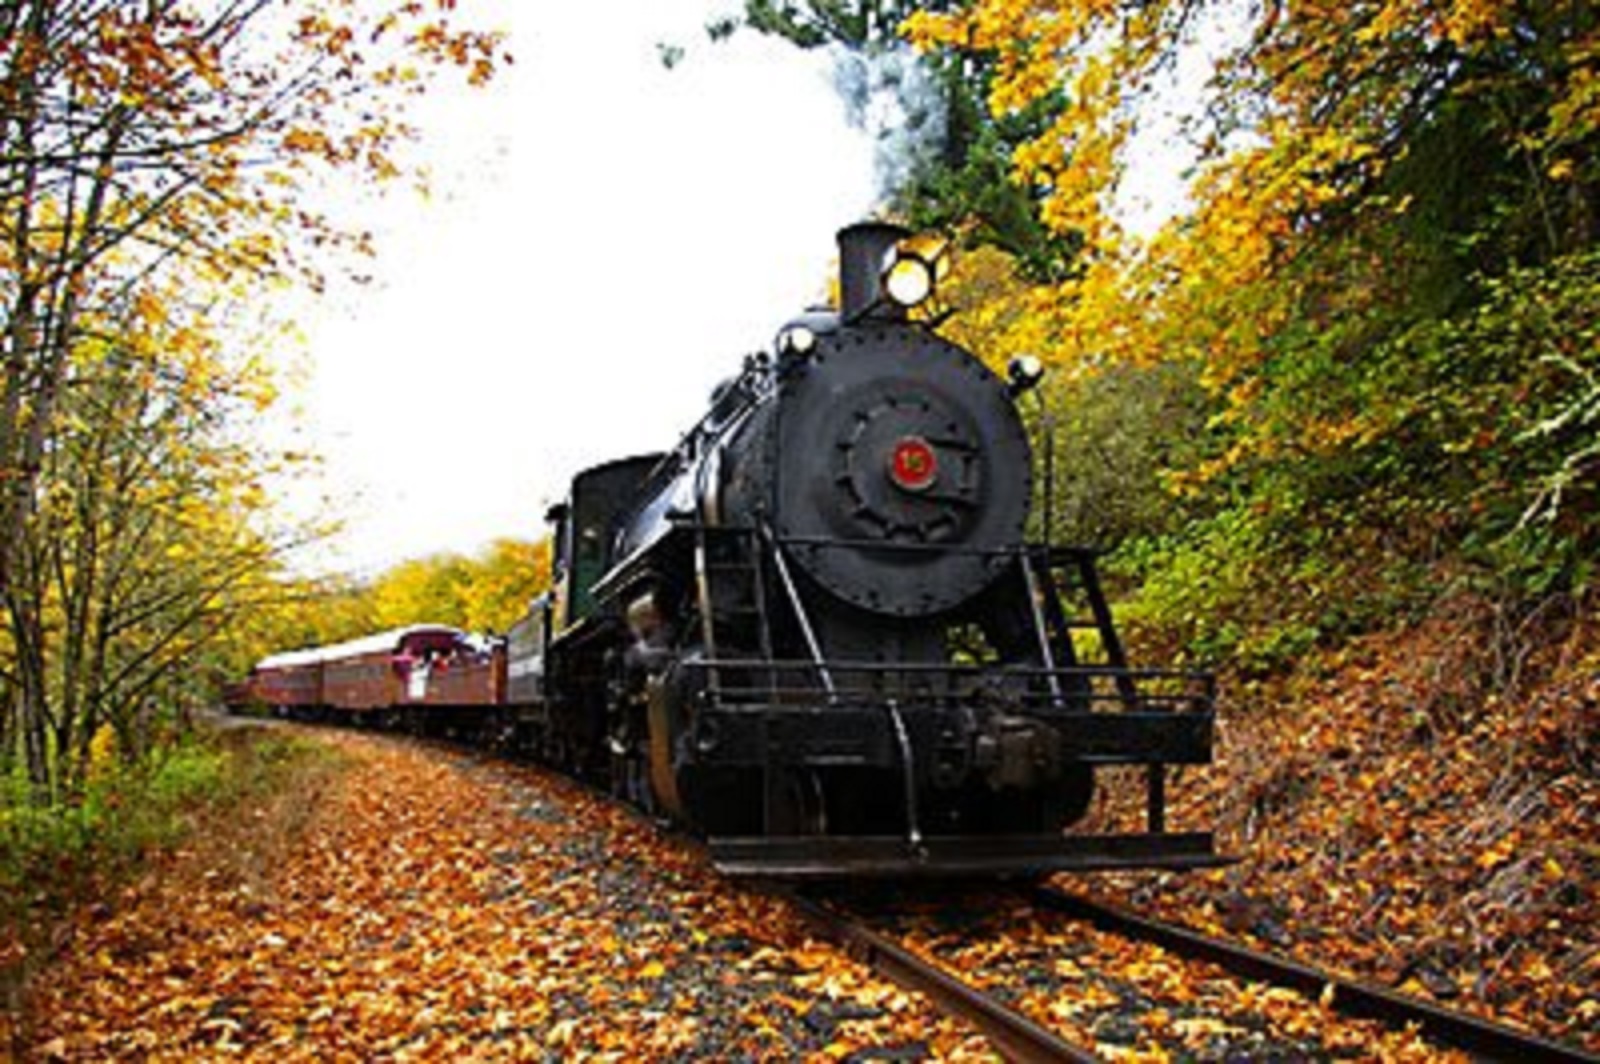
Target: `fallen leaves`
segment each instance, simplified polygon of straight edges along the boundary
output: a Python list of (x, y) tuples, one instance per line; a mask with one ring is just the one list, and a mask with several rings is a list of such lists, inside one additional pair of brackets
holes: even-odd
[(1411, 1032), (1390, 1030), (1376, 1023), (1341, 1016), (1331, 1009), (1332, 995), (1312, 996), (1231, 976), (1212, 964), (1183, 958), (1160, 947), (1052, 914), (1010, 910), (981, 894), (939, 915), (913, 915), (902, 934), (916, 951), (960, 971), (968, 981), (988, 984), (1015, 998), (1019, 1009), (1076, 1043), (1094, 1045), (1099, 1053), (1114, 1060), (1223, 1059), (1307, 1059), (1358, 1050), (1365, 1056), (1391, 1060), (1444, 1060), (1452, 1057)]
[[(1099, 880), (1112, 897), (1205, 931), (1232, 936), (1375, 982), (1600, 1050), (1600, 848), (1594, 844), (1600, 813), (1600, 633), (1591, 616), (1559, 640), (1537, 646), (1520, 665), (1526, 682), (1520, 693), (1486, 691), (1470, 677), (1491, 636), (1458, 618), (1364, 640), (1328, 660), (1307, 663), (1291, 684), (1232, 694), (1230, 718), (1220, 730), (1219, 766), (1200, 784), (1174, 788), (1174, 819), (1220, 827), (1220, 848), (1242, 858), (1240, 865), (1198, 876), (1126, 875)], [(1111, 821), (1127, 812), (1107, 805), (1100, 814)]]
[(554, 1054), (618, 1060), (708, 1056), (830, 1059), (868, 1048), (959, 1058), (987, 1053), (982, 1042), (824, 943), (813, 942), (779, 902), (718, 880), (700, 857), (556, 777), (447, 751), (342, 733), (322, 733), (351, 763), (341, 782), (327, 790), (312, 822), (266, 876), (220, 872), (195, 854), (138, 886), (98, 921), (87, 914), (73, 925), (70, 950), (30, 988), (25, 1048), (38, 1059), (97, 1059), (126, 1055), (175, 1060), (224, 1055), (284, 1059), (389, 1056), (396, 1059), (523, 1058)]

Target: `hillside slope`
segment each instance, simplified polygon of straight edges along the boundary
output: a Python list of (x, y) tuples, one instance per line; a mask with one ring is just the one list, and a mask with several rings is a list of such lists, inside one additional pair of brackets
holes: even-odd
[(1175, 787), (1179, 824), (1218, 826), (1221, 849), (1241, 859), (1232, 868), (1202, 875), (1112, 876), (1101, 885), (1107, 892), (1193, 925), (1241, 936), (1257, 944), (1600, 1050), (1600, 623), (1591, 607), (1551, 609), (1514, 629), (1482, 601), (1457, 601), (1416, 627), (1363, 639), (1339, 653), (1306, 660), (1292, 677), (1269, 684), (1225, 684), (1218, 766)]

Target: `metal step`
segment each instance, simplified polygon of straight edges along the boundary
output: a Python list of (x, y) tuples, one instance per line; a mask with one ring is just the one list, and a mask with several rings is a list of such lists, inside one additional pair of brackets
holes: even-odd
[(1233, 859), (1217, 854), (1211, 832), (1072, 835), (927, 836), (914, 843), (905, 837), (855, 836), (714, 837), (706, 840), (714, 866), (725, 875), (806, 878), (909, 876), (1023, 875), (1057, 871), (1095, 871), (1155, 867), (1175, 869), (1214, 867), (1233, 863)]

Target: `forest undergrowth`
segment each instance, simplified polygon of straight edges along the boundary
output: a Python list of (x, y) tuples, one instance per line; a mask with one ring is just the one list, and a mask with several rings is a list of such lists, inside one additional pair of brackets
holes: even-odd
[(250, 723), (212, 730), (203, 726), (152, 767), (118, 768), (97, 774), (83, 802), (36, 811), (26, 824), (15, 807), (4, 810), (4, 846), (0, 848), (0, 1060), (13, 1041), (23, 993), (32, 978), (62, 958), (74, 918), (107, 916), (128, 898), (179, 875), (232, 876), (246, 883), (263, 883), (286, 848), (302, 833), (327, 783), (339, 771), (339, 759), (326, 745)]
[[(1216, 825), (1219, 848), (1239, 861), (1210, 873), (1109, 876), (1098, 885), (1104, 893), (1183, 922), (1410, 992), (1600, 1050), (1600, 730), (1600, 625), (1592, 600), (1553, 599), (1513, 622), (1490, 601), (1465, 595), (1440, 604), (1423, 621), (1308, 657), (1286, 676), (1224, 682), (1216, 766), (1171, 787), (1175, 821), (1184, 828)], [(1100, 823), (1128, 816), (1137, 787), (1125, 786), (1100, 804)]]

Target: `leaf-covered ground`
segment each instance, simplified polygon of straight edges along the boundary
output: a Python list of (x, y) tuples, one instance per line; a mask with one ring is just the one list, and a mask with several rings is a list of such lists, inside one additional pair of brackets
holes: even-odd
[(1600, 627), (1589, 613), (1539, 631), (1507, 632), (1501, 619), (1474, 603), (1396, 636), (1372, 637), (1278, 687), (1226, 691), (1218, 766), (1173, 788), (1184, 827), (1217, 824), (1222, 849), (1241, 858), (1239, 865), (1203, 876), (1109, 876), (1101, 885), (1107, 896), (1157, 910), (1176, 920), (1319, 963), (1600, 1051)]
[[(57, 936), (58, 958), (33, 982), (16, 1046), (30, 1059), (281, 1057), (304, 1059), (995, 1059), (987, 1043), (813, 939), (781, 901), (714, 876), (698, 853), (573, 786), (540, 771), (395, 739), (326, 731), (311, 733), (339, 750), (346, 771), (262, 808), (163, 859), (142, 882), (82, 913)], [(910, 930), (926, 950), (1078, 1042), (1119, 1060), (1347, 1057), (1375, 1053), (1392, 1060), (1432, 1059), (1432, 1051), (1409, 1034), (1338, 1020), (1314, 1000), (1227, 978), (1148, 948), (1040, 916), (1002, 892), (963, 894), (929, 888), (937, 906), (956, 916), (941, 932)], [(896, 887), (881, 896), (897, 909), (912, 899)]]
[[(325, 731), (349, 766), (320, 790), (257, 809), (160, 861), (143, 880), (80, 915), (52, 938), (55, 957), (32, 981), (17, 1031), (0, 1030), (0, 1040), (30, 1059), (261, 1057), (597, 1059), (989, 1058), (986, 1043), (814, 940), (779, 901), (721, 882), (696, 854), (547, 773), (393, 740)], [(1452, 622), (1358, 645), (1289, 689), (1230, 694), (1217, 767), (1174, 788), (1180, 825), (1216, 824), (1239, 865), (1203, 875), (1102, 877), (1097, 887), (1117, 900), (1600, 1049), (1600, 634), (1590, 622), (1515, 664), (1526, 672), (1515, 698), (1482, 681), (1483, 647)], [(1159, 1045), (1203, 1056), (1225, 1027), (1320, 1039), (1322, 1051), (1407, 1055), (1410, 1043), (1328, 1041), (1314, 1006), (1258, 988), (1257, 1021), (1241, 1020), (1238, 1005), (1197, 1006), (1222, 991), (1177, 972), (1168, 961), (1088, 938), (1060, 951), (1044, 937), (1037, 960), (1050, 985), (1100, 986), (1099, 969), (1128, 1007), (1108, 1013), (1024, 979), (1029, 1009), (1128, 1058), (1160, 1059)], [(951, 958), (976, 974), (993, 962), (980, 944)], [(1002, 953), (1031, 950), (1020, 923)]]
[(914, 951), (992, 993), (1073, 1044), (1092, 1047), (1106, 1060), (1153, 1062), (1374, 1060), (1433, 1063), (1468, 1059), (1429, 1042), (1417, 1032), (1339, 1015), (1332, 994), (1320, 997), (1233, 976), (1214, 964), (1179, 956), (1159, 946), (1095, 928), (1088, 922), (1036, 907), (1027, 894), (990, 885), (962, 889), (946, 883), (918, 893), (900, 887), (861, 891), (857, 909), (878, 912), (873, 918)]
[(325, 733), (352, 765), (318, 800), (314, 820), (294, 839), (249, 823), (173, 857), (120, 897), (81, 915), (67, 930), (58, 958), (31, 985), (17, 1044), (30, 1059), (96, 1060), (114, 1057), (184, 1060), (238, 1053), (277, 1059), (463, 1059), (837, 1058), (858, 1052), (908, 1058), (985, 1056), (986, 1044), (831, 948), (812, 942), (779, 902), (719, 882), (698, 857), (570, 786), (534, 770), (356, 734)]

